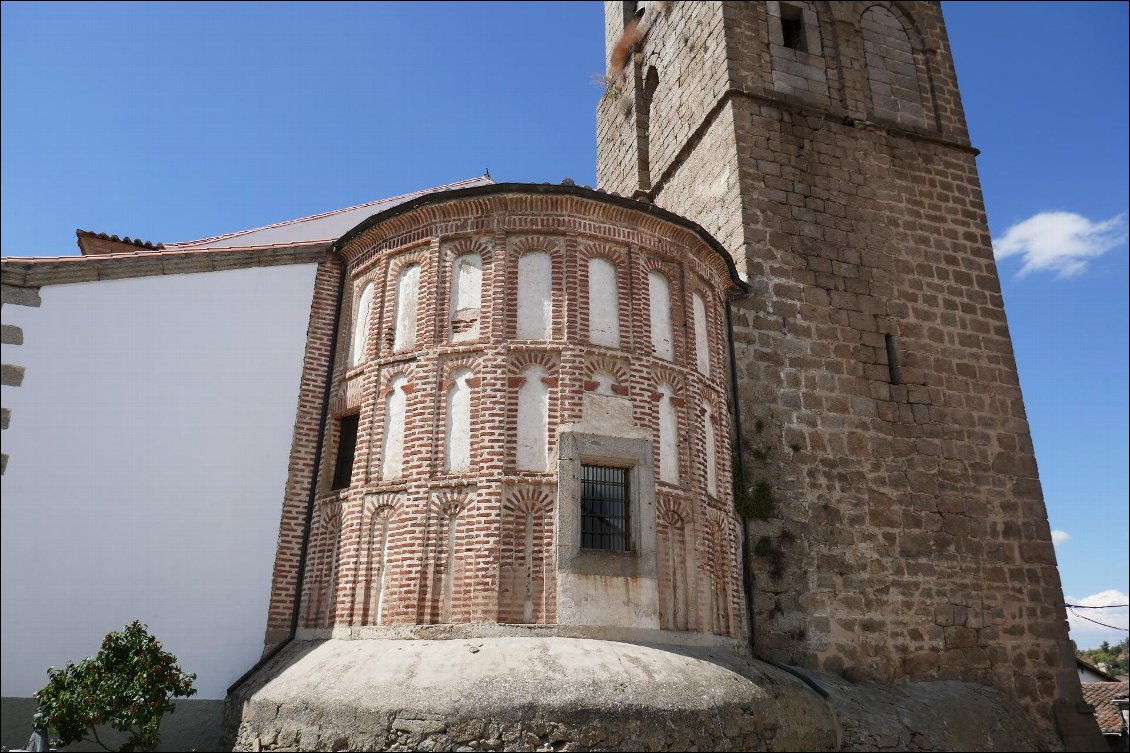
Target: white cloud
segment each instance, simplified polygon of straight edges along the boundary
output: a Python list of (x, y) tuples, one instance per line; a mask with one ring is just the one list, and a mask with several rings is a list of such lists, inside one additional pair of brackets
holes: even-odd
[[(1103, 640), (1115, 643), (1127, 637), (1126, 628), (1130, 627), (1130, 609), (1123, 606), (1119, 608), (1103, 609), (1075, 609), (1073, 614), (1071, 607), (1067, 610), (1070, 634), (1079, 649), (1097, 648)], [(1076, 599), (1070, 596), (1066, 596), (1067, 603), (1083, 606), (1096, 606), (1125, 605), (1130, 603), (1130, 596), (1116, 589), (1112, 589)], [(1088, 618), (1113, 627), (1104, 627), (1082, 618)]]
[(1103, 221), (1094, 222), (1081, 215), (1072, 212), (1054, 211), (1039, 213), (1009, 227), (1002, 237), (993, 240), (994, 254), (998, 261), (1013, 256), (1022, 256), (1023, 262), (1019, 274), (1024, 275), (1037, 270), (1055, 271), (1062, 277), (1075, 275), (1084, 271), (1089, 261), (1125, 243), (1128, 238), (1125, 213)]
[(1057, 545), (1068, 541), (1071, 537), (1067, 532), (1060, 530), (1052, 530), (1051, 535), (1053, 544)]

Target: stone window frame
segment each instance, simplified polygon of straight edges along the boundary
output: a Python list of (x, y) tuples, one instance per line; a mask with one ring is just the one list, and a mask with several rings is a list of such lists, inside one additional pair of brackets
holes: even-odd
[[(777, 0), (768, 0), (765, 5), (769, 20), (768, 27), (770, 45), (780, 47), (783, 53), (792, 57), (799, 63), (810, 65), (823, 65), (823, 50), (818, 18), (816, 13), (807, 2), (793, 2)], [(781, 21), (782, 15), (781, 4), (800, 11), (804, 30), (806, 51), (801, 51), (785, 46)]]
[[(557, 539), (556, 563), (558, 571), (597, 576), (631, 578), (656, 577), (656, 491), (651, 440), (617, 437), (565, 430), (560, 435), (558, 447), (558, 482), (556, 519)], [(581, 549), (581, 489), (580, 478), (582, 465), (598, 465), (628, 469), (628, 509), (630, 549), (625, 551)]]

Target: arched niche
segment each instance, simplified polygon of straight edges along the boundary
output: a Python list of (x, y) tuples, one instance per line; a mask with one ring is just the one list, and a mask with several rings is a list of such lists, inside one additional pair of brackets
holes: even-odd
[(670, 282), (664, 274), (656, 270), (651, 270), (648, 276), (649, 302), (652, 349), (657, 356), (666, 360), (674, 360), (673, 327), (672, 323)]
[(396, 286), (395, 329), (393, 348), (393, 352), (400, 352), (413, 349), (416, 343), (416, 339), (420, 270), (419, 265), (415, 264), (404, 267), (398, 274)]
[(552, 260), (548, 252), (542, 251), (530, 251), (523, 254), (518, 261), (518, 297), (516, 331), (517, 339), (540, 340), (550, 339), (552, 330)]
[(531, 364), (522, 374), (524, 380), (518, 391), (518, 416), (516, 466), (518, 470), (542, 472), (547, 471), (548, 461), (548, 423), (549, 391), (543, 379), (548, 375), (544, 368)]
[(588, 263), (589, 340), (592, 344), (620, 348), (619, 296), (618, 291), (618, 277), (616, 268), (612, 261), (604, 257), (592, 256)]

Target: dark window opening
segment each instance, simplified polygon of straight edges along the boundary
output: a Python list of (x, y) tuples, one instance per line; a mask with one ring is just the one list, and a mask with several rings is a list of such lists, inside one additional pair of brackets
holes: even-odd
[(889, 373), (889, 382), (893, 385), (897, 385), (902, 384), (897, 352), (895, 336), (890, 334), (885, 334), (885, 341)]
[(802, 9), (786, 5), (782, 3), (780, 7), (780, 16), (784, 46), (800, 52), (808, 52), (807, 48)]
[(359, 414), (354, 414), (338, 419), (338, 448), (332, 486), (333, 491), (350, 486), (357, 439)]
[(581, 547), (585, 549), (595, 549), (617, 551), (626, 551), (630, 550), (628, 496), (628, 469), (622, 468), (582, 465), (581, 472)]
[(631, 0), (626, 0), (623, 4), (622, 8), (623, 12), (623, 18), (625, 26), (632, 18), (642, 14), (642, 10), (637, 7), (638, 3)]

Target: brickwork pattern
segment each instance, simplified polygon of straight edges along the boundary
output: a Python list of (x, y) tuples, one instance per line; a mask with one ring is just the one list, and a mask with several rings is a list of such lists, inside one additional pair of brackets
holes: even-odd
[[(940, 8), (936, 3), (795, 3), (817, 27), (828, 93), (783, 86), (774, 3), (674, 3), (651, 26), (624, 75), (628, 85), (653, 65), (661, 82), (650, 112), (651, 200), (702, 224), (728, 248), (755, 293), (734, 306), (735, 353), (747, 475), (770, 486), (776, 504), (770, 517), (750, 522), (757, 650), (770, 658), (857, 678), (889, 681), (954, 678), (996, 685), (1028, 707), (1039, 725), (1049, 727), (1053, 699), (1079, 697), (1067, 639), (1063, 598), (977, 177)], [(624, 166), (636, 137), (621, 106), (606, 96), (598, 108), (598, 185), (602, 189), (630, 195), (640, 189)], [(901, 383), (893, 384), (884, 343), (892, 335), (901, 364)], [(622, 18), (621, 2), (606, 4), (609, 28)]]
[[(724, 261), (693, 232), (641, 212), (602, 202), (594, 191), (593, 198), (513, 194), (429, 204), (373, 226), (342, 248), (347, 275), (323, 455), (303, 587), (302, 628), (449, 623), (554, 623), (556, 616), (555, 528), (557, 427), (582, 421), (585, 393), (598, 389), (597, 372), (614, 376), (613, 394), (630, 401), (635, 424), (658, 434), (657, 385), (676, 386), (682, 447), (680, 483), (662, 487), (686, 524), (666, 549), (665, 572), (685, 568), (670, 584), (679, 588), (665, 627), (740, 636), (745, 630), (738, 541), (740, 532), (731, 497), (724, 300), (734, 286)], [(553, 305), (549, 340), (516, 340), (517, 262), (529, 250), (547, 251), (552, 261)], [(516, 470), (517, 393), (532, 372), (548, 387), (549, 471)], [(618, 269), (621, 347), (588, 344), (588, 259), (595, 254), (611, 260)], [(481, 306), (477, 340), (451, 342), (451, 262), (471, 250), (482, 258)], [(456, 376), (467, 371), (470, 391), (471, 464), (460, 472), (445, 471), (444, 452), (448, 394)], [(672, 361), (657, 358), (651, 348), (647, 282), (650, 269), (662, 269), (671, 282), (675, 354)], [(407, 379), (402, 474), (390, 480), (380, 477), (389, 384), (398, 376)], [(392, 353), (398, 272), (411, 263), (421, 266), (415, 347)], [(358, 413), (359, 429), (350, 488), (330, 490), (336, 452), (338, 418)], [(357, 296), (373, 280), (379, 292), (371, 308), (366, 353), (355, 367), (348, 366)], [(696, 370), (691, 293), (705, 300), (711, 363), (709, 378)], [(706, 494), (702, 404), (710, 404), (716, 430), (717, 494)], [(279, 559), (291, 565), (301, 533), (298, 497), (288, 492)], [(323, 375), (330, 338), (322, 286), (317, 290), (309, 356), (319, 356)], [(301, 410), (294, 450), (304, 458), (318, 428)], [(276, 584), (271, 627), (283, 628), (290, 581)], [(321, 389), (314, 373), (303, 381), (306, 403)], [(277, 575), (292, 577), (293, 569), (276, 568)]]

